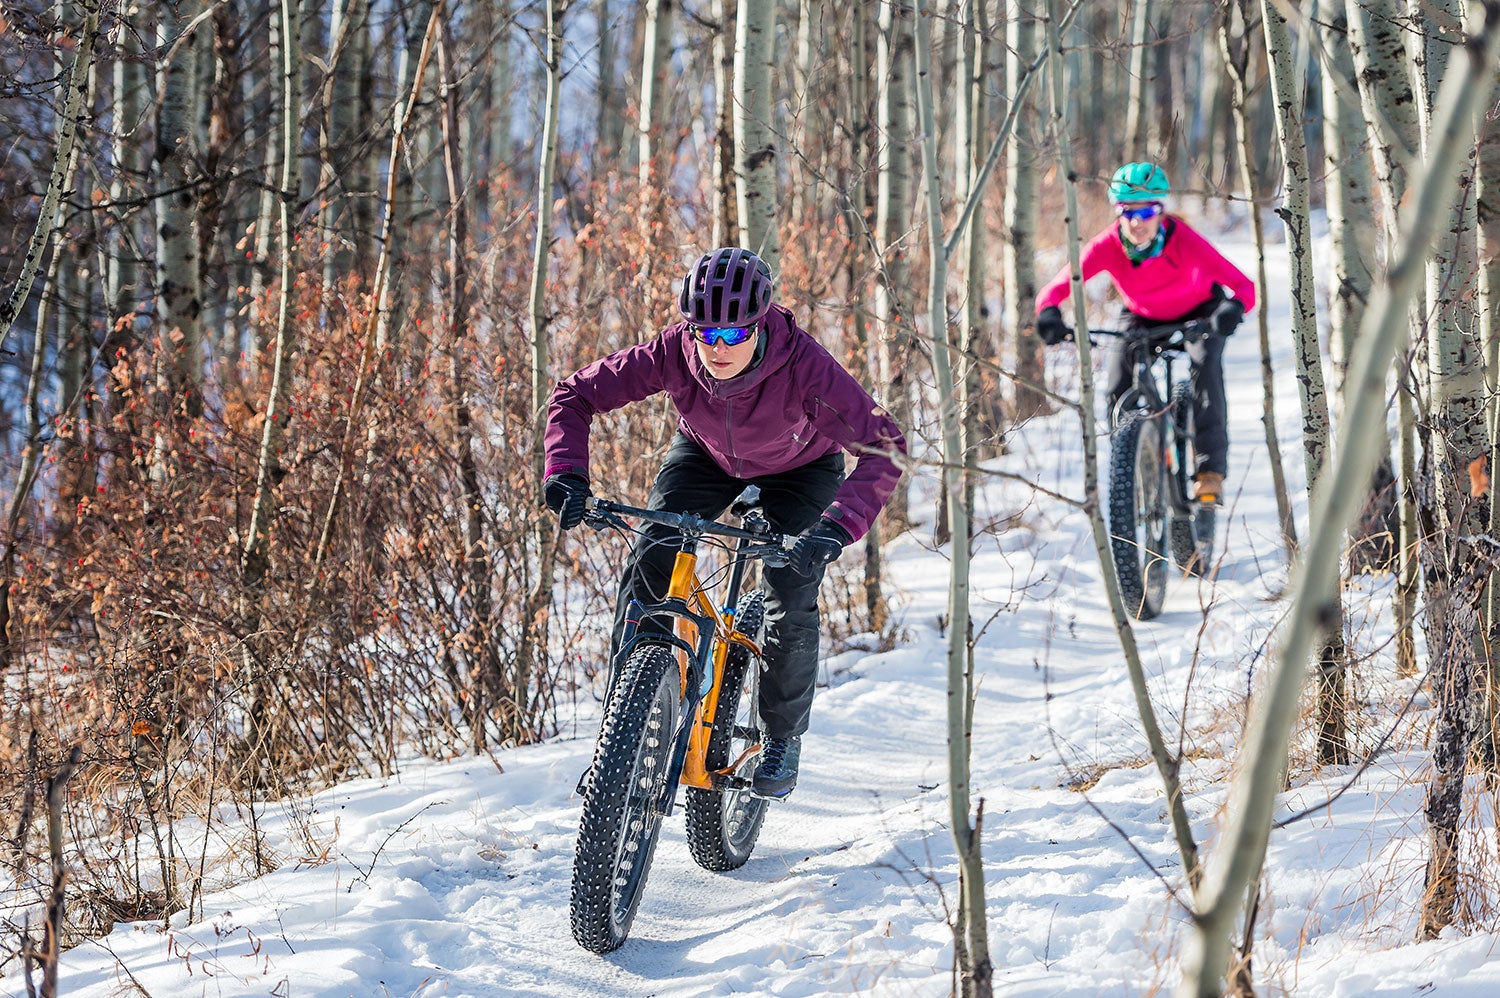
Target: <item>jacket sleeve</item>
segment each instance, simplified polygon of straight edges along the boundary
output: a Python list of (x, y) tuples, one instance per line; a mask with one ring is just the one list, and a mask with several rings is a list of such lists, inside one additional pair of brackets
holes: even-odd
[(893, 493), (901, 476), (900, 461), (907, 449), (905, 438), (893, 419), (831, 355), (822, 350), (820, 369), (808, 397), (808, 415), (820, 433), (836, 441), (857, 459), (854, 468), (846, 478), (837, 495), (824, 514), (839, 523), (856, 542), (862, 537)]
[(555, 386), (548, 402), (545, 436), (545, 476), (566, 472), (589, 478), (588, 435), (594, 416), (652, 396), (664, 390), (663, 368), (670, 348), (659, 334), (649, 341), (614, 353), (581, 369)]
[(1188, 245), (1183, 248), (1190, 251), (1190, 258), (1195, 259), (1206, 275), (1214, 282), (1224, 286), (1232, 292), (1235, 298), (1243, 304), (1246, 312), (1252, 312), (1257, 301), (1255, 283), (1228, 260), (1203, 236), (1190, 228), (1184, 227), (1192, 235)]
[[(1054, 277), (1051, 281), (1038, 292), (1035, 302), (1035, 311), (1038, 315), (1044, 309), (1053, 306), (1059, 306), (1070, 297), (1070, 269), (1066, 264)], [(1103, 270), (1101, 239), (1113, 236), (1113, 227), (1095, 236), (1084, 248), (1080, 258), (1081, 279), (1086, 282)]]

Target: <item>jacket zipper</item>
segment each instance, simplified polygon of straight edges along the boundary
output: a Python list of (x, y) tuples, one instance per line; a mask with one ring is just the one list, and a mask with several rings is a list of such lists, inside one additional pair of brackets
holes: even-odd
[(728, 453), (733, 462), (733, 473), (736, 478), (742, 477), (742, 461), (737, 454), (734, 446), (732, 425), (733, 421), (732, 417), (733, 407), (732, 401), (726, 399), (725, 415), (726, 443)]

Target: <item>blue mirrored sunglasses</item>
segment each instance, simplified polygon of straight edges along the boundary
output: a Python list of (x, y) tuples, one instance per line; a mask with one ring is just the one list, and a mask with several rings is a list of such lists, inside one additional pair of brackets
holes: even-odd
[(1163, 211), (1163, 205), (1159, 203), (1152, 203), (1143, 205), (1117, 204), (1116, 209), (1119, 217), (1134, 221), (1143, 221), (1156, 216)]
[(745, 343), (755, 334), (757, 327), (753, 325), (742, 327), (703, 327), (694, 325), (692, 329), (693, 335), (704, 344), (711, 346), (718, 342), (731, 347)]

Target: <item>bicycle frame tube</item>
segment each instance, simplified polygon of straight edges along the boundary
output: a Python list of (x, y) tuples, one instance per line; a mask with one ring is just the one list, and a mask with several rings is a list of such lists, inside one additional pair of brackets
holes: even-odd
[[(701, 612), (714, 617), (718, 624), (717, 634), (722, 638), (712, 642), (707, 686), (695, 717), (681, 779), (682, 784), (703, 789), (714, 789), (714, 774), (707, 771), (706, 762), (709, 742), (715, 722), (728, 652), (731, 645), (737, 643), (745, 646), (755, 655), (759, 656), (760, 650), (753, 640), (735, 629), (735, 617), (745, 564), (741, 558), (733, 560), (726, 598), (726, 606), (716, 611), (698, 587), (696, 576), (692, 581)], [(744, 547), (746, 542), (742, 540), (738, 546)]]

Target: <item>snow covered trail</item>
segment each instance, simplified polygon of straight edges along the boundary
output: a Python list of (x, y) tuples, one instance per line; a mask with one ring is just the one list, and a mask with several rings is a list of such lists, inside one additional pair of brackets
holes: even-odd
[[(715, 875), (692, 864), (679, 813), (667, 822), (629, 943), (604, 958), (578, 948), (568, 928), (569, 883), (579, 804), (571, 791), (591, 752), (593, 731), (499, 754), (498, 760), (410, 761), (395, 779), (354, 781), (270, 812), (264, 824), (280, 864), (275, 873), (210, 892), (200, 921), (125, 925), (62, 956), (63, 994), (82, 996), (497, 996), (940, 995), (949, 992), (952, 945), (945, 910), (957, 887), (946, 792), (945, 557), (911, 534), (889, 546), (908, 640), (883, 655), (849, 651), (828, 661), (795, 794), (771, 810), (753, 858), (739, 871)], [(981, 541), (973, 578), (979, 686), (974, 735), (974, 797), (983, 799), (989, 935), (998, 995), (1126, 997), (1171, 990), (1186, 919), (1170, 895), (1183, 881), (1159, 783), (1144, 744), (1083, 516), (998, 480), (980, 492), (981, 516), (1021, 515), (1017, 527)], [(1274, 834), (1254, 965), (1263, 994), (1437, 996), (1467, 998), (1500, 993), (1496, 935), (1482, 933), (1411, 944), (1422, 870), (1420, 754), (1391, 751), (1333, 806)], [(1256, 337), (1246, 328), (1225, 353), (1231, 404), (1231, 496), (1220, 522), (1221, 569), (1213, 584), (1174, 580), (1163, 616), (1135, 628), (1168, 738), (1188, 748), (1182, 776), (1199, 841), (1211, 855), (1214, 820), (1251, 677), (1267, 667), (1286, 574), (1265, 461)], [(1066, 495), (1081, 495), (1076, 420), (1062, 412), (1026, 426), (1001, 464)], [(1278, 816), (1324, 801), (1354, 773), (1297, 768)], [(1278, 412), (1291, 487), (1302, 481), (1296, 398), (1287, 349)], [(1374, 717), (1413, 688), (1388, 676), (1388, 653), (1361, 673), (1361, 705)], [(1380, 648), (1379, 615), (1355, 616), (1362, 642)], [(0, 980), (0, 995), (25, 994), (15, 975)], [(1273, 300), (1272, 329), (1285, 329), (1286, 304)], [(1383, 730), (1374, 721), (1360, 730), (1367, 745)], [(1249, 249), (1231, 245), (1231, 256), (1248, 267)]]

